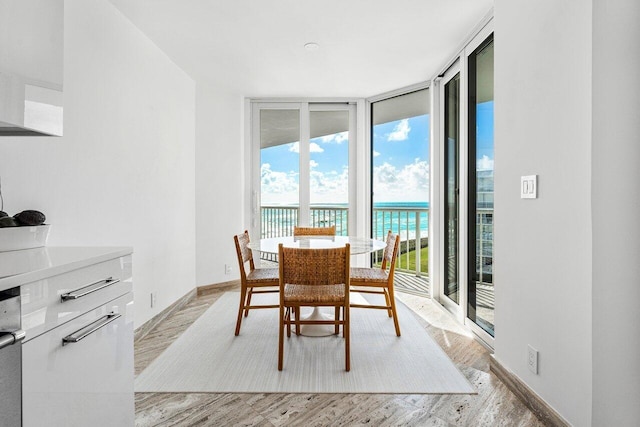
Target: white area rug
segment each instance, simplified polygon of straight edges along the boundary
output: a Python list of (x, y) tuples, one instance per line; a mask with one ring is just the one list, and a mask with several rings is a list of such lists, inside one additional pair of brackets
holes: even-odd
[[(243, 321), (240, 336), (234, 336), (235, 322), (239, 299), (239, 292), (227, 292), (136, 378), (135, 392), (244, 392), (325, 393), (476, 394), (475, 390), (443, 351), (427, 333), (407, 307), (398, 301), (398, 312), (402, 336), (396, 337), (392, 321), (383, 310), (351, 309), (351, 372), (344, 371), (344, 340), (341, 336), (317, 337), (292, 336), (285, 340), (284, 371), (277, 371), (278, 335), (278, 309), (253, 310)], [(352, 299), (363, 299), (359, 294), (353, 294)], [(262, 298), (278, 298), (266, 293)]]

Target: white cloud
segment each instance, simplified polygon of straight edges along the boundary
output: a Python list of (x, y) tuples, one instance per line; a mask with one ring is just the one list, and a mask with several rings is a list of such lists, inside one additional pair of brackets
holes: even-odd
[[(310, 142), (310, 152), (313, 153), (320, 153), (324, 152), (324, 149), (317, 144), (318, 143)], [(299, 153), (299, 142), (294, 142), (289, 145), (289, 150), (290, 152)]]
[(311, 203), (348, 203), (348, 168), (344, 167), (341, 172), (333, 171), (325, 173), (313, 170), (310, 173)]
[(313, 153), (320, 153), (324, 152), (324, 149), (320, 147), (317, 143), (311, 142), (310, 145), (310, 152)]
[(310, 162), (310, 167), (313, 168), (318, 166), (318, 164), (315, 160), (311, 159)]
[(485, 155), (484, 154), (482, 158), (477, 160), (477, 170), (493, 170), (494, 168), (494, 160)]
[(374, 184), (375, 200), (378, 202), (398, 202), (427, 201), (429, 198), (429, 163), (416, 158), (413, 163), (404, 165), (401, 170), (386, 162), (381, 165), (374, 168)]
[(387, 137), (387, 141), (402, 141), (408, 139), (409, 132), (411, 131), (408, 121), (408, 119), (403, 119), (396, 125), (391, 133)]
[(292, 171), (288, 172), (273, 171), (270, 164), (266, 163), (261, 166), (261, 192), (262, 204), (267, 205), (290, 204), (297, 203), (298, 199), (298, 174)]
[[(387, 162), (374, 168), (374, 189), (376, 202), (406, 202), (419, 201), (423, 202), (429, 200), (429, 163), (418, 158), (411, 163), (398, 168)], [(261, 177), (262, 205), (297, 204), (298, 200), (299, 177), (297, 172), (291, 171), (287, 172), (273, 171), (270, 164), (263, 164), (261, 170)], [(346, 203), (348, 196), (348, 169), (345, 165), (342, 169), (328, 172), (321, 172), (315, 169), (319, 164), (311, 159), (310, 182), (312, 203)]]
[(373, 157), (377, 157), (381, 155), (382, 154), (374, 150), (373, 153)]
[(340, 144), (345, 141), (348, 141), (348, 131), (338, 133), (324, 136), (320, 138), (323, 144), (324, 143), (333, 143)]
[(296, 142), (289, 144), (289, 150), (290, 152), (299, 153), (299, 142)]

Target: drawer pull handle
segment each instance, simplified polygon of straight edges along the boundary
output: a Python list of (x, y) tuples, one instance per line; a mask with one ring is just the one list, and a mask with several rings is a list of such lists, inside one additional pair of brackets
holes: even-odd
[(120, 282), (120, 279), (109, 277), (109, 278), (95, 282), (70, 292), (62, 294), (61, 297), (62, 302), (73, 300), (83, 297), (97, 291), (114, 284)]
[(0, 349), (1, 349), (10, 345), (16, 344), (24, 339), (26, 335), (25, 331), (21, 330), (17, 330), (17, 331), (5, 333), (4, 332), (0, 333)]
[(65, 345), (78, 342), (93, 333), (102, 328), (121, 317), (121, 314), (111, 313), (103, 317), (78, 330), (67, 336), (62, 339), (62, 345), (65, 346)]

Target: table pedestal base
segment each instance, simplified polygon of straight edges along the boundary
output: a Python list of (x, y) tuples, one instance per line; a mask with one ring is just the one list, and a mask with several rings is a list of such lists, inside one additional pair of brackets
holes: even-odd
[[(300, 326), (300, 332), (302, 336), (319, 337), (326, 336), (335, 335), (335, 325), (320, 325), (307, 324)], [(312, 312), (309, 316), (305, 317), (301, 317), (301, 320), (334, 320), (334, 315), (327, 314), (321, 312), (319, 307), (314, 307)]]

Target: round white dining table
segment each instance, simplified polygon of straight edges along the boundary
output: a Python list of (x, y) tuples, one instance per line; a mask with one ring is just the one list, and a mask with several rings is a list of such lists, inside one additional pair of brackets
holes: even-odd
[(350, 244), (350, 255), (364, 254), (377, 251), (385, 248), (386, 243), (375, 239), (350, 236), (282, 236), (262, 239), (258, 242), (251, 242), (247, 245), (250, 249), (262, 252), (277, 254), (279, 244), (282, 243), (284, 247), (291, 248), (299, 248), (322, 249), (344, 247), (346, 243)]
[[(352, 236), (284, 236), (280, 237), (265, 238), (258, 241), (249, 243), (248, 247), (252, 250), (268, 253), (277, 254), (280, 242), (286, 248), (299, 248), (322, 249), (344, 247), (346, 243), (350, 243), (350, 255), (364, 254), (377, 251), (386, 248), (386, 243), (375, 239)], [(310, 325), (301, 325), (301, 334), (305, 336), (317, 336), (315, 337), (334, 335), (334, 325)], [(321, 312), (319, 307), (314, 307), (312, 313), (303, 320), (334, 320), (333, 315)]]

